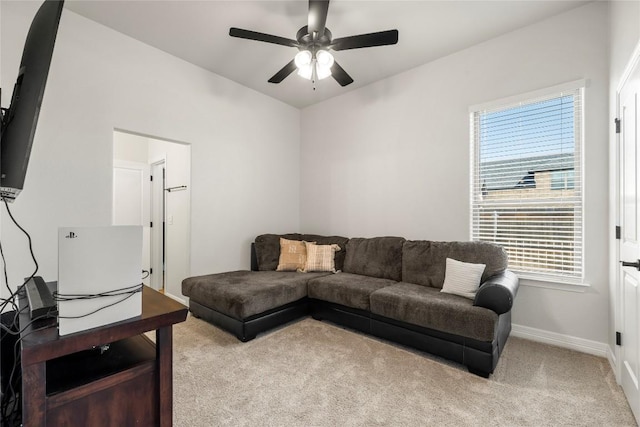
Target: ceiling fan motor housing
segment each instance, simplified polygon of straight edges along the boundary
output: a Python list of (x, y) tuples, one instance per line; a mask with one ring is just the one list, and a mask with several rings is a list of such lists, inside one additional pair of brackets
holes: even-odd
[(323, 35), (320, 36), (316, 33), (311, 35), (308, 30), (308, 26), (304, 26), (297, 31), (296, 38), (300, 44), (299, 49), (302, 50), (317, 50), (323, 48), (327, 48), (330, 44), (332, 40), (332, 34), (330, 30), (325, 27)]

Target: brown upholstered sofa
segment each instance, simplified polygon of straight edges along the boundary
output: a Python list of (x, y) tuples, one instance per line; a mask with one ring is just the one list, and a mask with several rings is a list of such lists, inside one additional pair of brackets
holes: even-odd
[[(451, 242), (413, 241), (398, 237), (352, 238), (297, 234), (276, 235), (266, 234), (257, 237), (252, 245), (251, 271), (237, 271), (186, 278), (182, 283), (182, 292), (190, 299), (189, 304), (192, 313), (234, 334), (242, 341), (253, 339), (257, 334), (310, 313), (314, 319), (327, 320), (376, 336), (426, 351), (465, 365), (470, 372), (487, 377), (493, 372), (511, 329), (511, 310), (518, 288), (518, 277), (507, 269), (507, 255), (501, 247), (485, 242)], [(316, 272), (310, 273), (277, 271), (281, 237), (291, 240), (314, 242), (319, 245), (337, 244), (340, 250), (335, 253), (335, 268), (340, 272)], [(446, 275), (447, 258), (467, 263), (485, 265), (477, 292), (469, 298), (441, 291)]]

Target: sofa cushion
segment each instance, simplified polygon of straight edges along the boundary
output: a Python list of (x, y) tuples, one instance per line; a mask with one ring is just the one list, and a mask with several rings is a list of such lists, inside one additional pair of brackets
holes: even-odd
[(474, 306), (472, 300), (462, 297), (441, 292), (435, 288), (409, 283), (401, 282), (373, 292), (370, 297), (371, 313), (392, 319), (444, 332), (462, 336), (485, 342), (490, 342), (494, 339), (498, 321), (498, 315), (490, 309)]
[(267, 311), (298, 300), (307, 296), (307, 283), (310, 279), (331, 273), (307, 273), (264, 271), (236, 271), (188, 278), (182, 281), (182, 293), (200, 304), (239, 320), (243, 320), (253, 315)]
[(377, 237), (373, 238), (351, 238), (347, 244), (347, 248), (344, 266), (344, 271), (348, 273), (358, 274), (373, 277), (400, 281), (402, 272), (402, 249), (405, 239), (400, 237)]
[(308, 297), (368, 311), (370, 309), (369, 298), (373, 292), (382, 288), (393, 285), (398, 282), (390, 280), (346, 273), (340, 273), (316, 278), (308, 282)]
[(290, 233), (281, 235), (273, 234), (266, 234), (260, 235), (255, 238), (255, 250), (257, 261), (259, 271), (274, 271), (278, 266), (280, 254), (280, 237), (290, 240), (302, 240), (299, 233)]
[(486, 242), (444, 242), (422, 241), (406, 241), (403, 246), (402, 255), (402, 281), (437, 288), (442, 288), (445, 276), (446, 266), (446, 258), (450, 258), (461, 262), (486, 265), (482, 278), (482, 282), (494, 275), (502, 272), (507, 268), (508, 262), (506, 251), (500, 246)]

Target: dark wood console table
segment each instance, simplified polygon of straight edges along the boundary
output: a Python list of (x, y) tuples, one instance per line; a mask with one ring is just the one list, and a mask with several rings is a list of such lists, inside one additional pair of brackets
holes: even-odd
[[(187, 315), (187, 307), (144, 285), (142, 297), (142, 315), (132, 319), (60, 337), (54, 319), (47, 319), (30, 324), (28, 309), (20, 313), (21, 335), (22, 403), (22, 418), (24, 427), (39, 426), (172, 426), (172, 325), (184, 321)], [(155, 344), (143, 333), (155, 330)], [(107, 344), (109, 348), (102, 353), (99, 348)], [(21, 309), (26, 303), (26, 299), (21, 299)]]

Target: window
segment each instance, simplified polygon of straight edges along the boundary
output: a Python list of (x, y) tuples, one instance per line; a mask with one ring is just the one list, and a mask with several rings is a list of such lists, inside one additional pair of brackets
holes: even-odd
[(574, 189), (575, 184), (574, 177), (574, 169), (568, 170), (552, 171), (551, 180), (551, 190), (569, 190)]
[(489, 241), (504, 246), (509, 256), (509, 267), (524, 277), (557, 282), (581, 283), (583, 256), (582, 119), (583, 82), (576, 82), (560, 89), (554, 88), (541, 96), (540, 92), (523, 100), (516, 101), (510, 100), (471, 108), (472, 171), (471, 196), (471, 240)]

